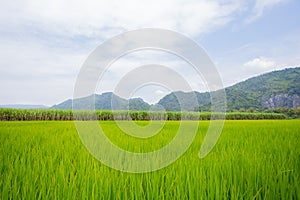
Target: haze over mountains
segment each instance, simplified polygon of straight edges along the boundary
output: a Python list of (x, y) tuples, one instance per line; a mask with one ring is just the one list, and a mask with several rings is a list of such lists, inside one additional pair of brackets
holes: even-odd
[(6, 104), (4, 105), (0, 105), (0, 108), (8, 108), (23, 109), (47, 109), (50, 108), (44, 105), (38, 105), (22, 104)]
[[(291, 68), (278, 71), (275, 71), (251, 78), (226, 88), (225, 89), (227, 97), (227, 109), (232, 110), (247, 109), (251, 108), (259, 110), (282, 107), (293, 108), (300, 106), (300, 67), (296, 68)], [(177, 98), (182, 99), (182, 110), (189, 111), (201, 110), (206, 111), (210, 109), (210, 96), (209, 92), (200, 93), (196, 91), (192, 92), (187, 92), (177, 91), (169, 94), (164, 97), (155, 105), (150, 105), (140, 98), (135, 98), (127, 100), (109, 92), (101, 94), (95, 94), (95, 109), (104, 110), (127, 110), (128, 106), (130, 110), (136, 110), (161, 109), (162, 105), (166, 110), (175, 111), (181, 111), (180, 106)], [(93, 96), (86, 97), (76, 100), (76, 109), (92, 109), (93, 107), (92, 100)], [(72, 100), (70, 99), (52, 107), (56, 109), (72, 109)], [(194, 93), (198, 101), (198, 105), (190, 101), (190, 100)]]

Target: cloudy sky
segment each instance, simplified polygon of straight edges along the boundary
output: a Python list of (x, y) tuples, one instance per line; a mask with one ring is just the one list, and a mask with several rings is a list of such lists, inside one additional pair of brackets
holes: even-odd
[[(14, 1), (0, 1), (0, 104), (42, 104), (50, 106), (72, 97), (76, 78), (83, 63), (91, 52), (99, 45), (107, 39), (124, 32), (141, 28), (162, 28), (172, 30), (188, 36), (204, 48), (215, 64), (223, 80), (225, 87), (255, 75), (282, 68), (300, 66), (300, 1), (296, 0), (183, 0), (159, 0), (145, 1), (137, 0), (115, 1), (89, 0), (85, 1), (73, 0), (53, 0), (49, 1), (39, 0), (18, 0)], [(168, 65), (176, 70), (190, 81), (191, 86), (194, 90), (205, 91), (202, 82), (193, 72), (189, 72), (189, 66), (178, 58), (163, 52), (144, 51), (134, 53), (117, 61), (103, 77), (101, 91), (96, 92), (112, 91), (118, 80), (129, 70), (141, 64), (154, 63)], [(169, 92), (166, 88), (155, 86), (142, 89), (132, 96), (141, 96), (150, 103), (154, 103), (162, 96)]]

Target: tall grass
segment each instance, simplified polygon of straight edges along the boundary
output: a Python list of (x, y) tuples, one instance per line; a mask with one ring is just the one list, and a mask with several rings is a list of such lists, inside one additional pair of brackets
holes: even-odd
[[(92, 157), (82, 145), (76, 132), (73, 122), (0, 122), (0, 139), (1, 143), (0, 164), (1, 175), (0, 182), (0, 199), (155, 199), (300, 199), (300, 148), (299, 143), (300, 135), (299, 120), (267, 121), (226, 121), (221, 138), (211, 153), (203, 159), (198, 158), (199, 149), (205, 135), (209, 122), (203, 121), (200, 125), (198, 133), (192, 145), (184, 155), (170, 166), (158, 171), (142, 174), (123, 173), (105, 166)], [(168, 121), (162, 131), (148, 140), (136, 139), (124, 134), (117, 126), (115, 121), (100, 121), (101, 125), (106, 134), (115, 143), (125, 149), (136, 152), (145, 152), (165, 146), (173, 137), (180, 122)], [(193, 121), (186, 121), (182, 123), (193, 124)], [(148, 122), (137, 122), (142, 125)]]
[[(212, 113), (208, 112), (169, 112), (171, 111), (164, 112), (160, 112), (152, 111), (154, 112), (144, 111), (120, 111), (98, 110), (95, 111), (81, 110), (74, 111), (70, 110), (38, 109), (18, 109), (0, 108), (0, 121), (21, 121), (44, 120), (99, 120), (103, 121), (110, 120), (210, 120), (212, 117)], [(243, 120), (250, 119), (254, 120), (263, 119), (286, 119), (286, 116), (284, 114), (276, 113), (258, 113), (236, 112), (231, 112), (226, 114), (226, 119)], [(219, 113), (220, 118), (216, 112), (213, 119), (222, 119), (222, 113)]]

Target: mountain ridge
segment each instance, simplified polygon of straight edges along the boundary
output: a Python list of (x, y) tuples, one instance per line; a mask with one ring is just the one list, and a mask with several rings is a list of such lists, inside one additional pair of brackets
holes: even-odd
[[(294, 108), (300, 106), (300, 67), (288, 68), (281, 70), (274, 71), (256, 76), (240, 82), (225, 88), (227, 99), (227, 109), (231, 110), (250, 109), (261, 110), (281, 107)], [(135, 98), (127, 100), (116, 95), (111, 92), (108, 92), (100, 94), (94, 94), (95, 100), (95, 109), (104, 110), (131, 110), (147, 110), (154, 106), (163, 106), (165, 110), (176, 111), (184, 110), (185, 111), (209, 111), (211, 106), (210, 97), (210, 92), (204, 92), (192, 91), (190, 92), (176, 91), (168, 94), (161, 98), (157, 104), (153, 105), (148, 104), (141, 98)], [(52, 106), (52, 108), (59, 109), (72, 109), (72, 100), (70, 99), (59, 104)], [(92, 98), (91, 96), (76, 100), (78, 105), (75, 109), (89, 109), (93, 108), (93, 105), (83, 105), (87, 98)], [(197, 100), (192, 102), (194, 95), (196, 96)], [(180, 108), (178, 100), (179, 98), (182, 104)], [(219, 92), (217, 91), (213, 91), (212, 93)], [(87, 101), (91, 102), (91, 99)]]

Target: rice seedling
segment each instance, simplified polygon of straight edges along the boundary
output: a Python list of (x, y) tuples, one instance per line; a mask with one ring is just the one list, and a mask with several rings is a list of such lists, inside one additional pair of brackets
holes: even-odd
[[(211, 153), (203, 159), (198, 158), (199, 149), (210, 121), (202, 121), (195, 140), (186, 153), (174, 163), (163, 169), (148, 173), (134, 174), (117, 171), (106, 166), (92, 157), (82, 144), (78, 136), (73, 122), (63, 121), (50, 121), (0, 122), (0, 138), (1, 142), (0, 165), (1, 174), (0, 183), (0, 199), (124, 199), (300, 199), (300, 148), (299, 144), (300, 134), (299, 120), (283, 120), (279, 121), (265, 120), (245, 121), (226, 121), (222, 134), (217, 144)], [(101, 121), (101, 126), (109, 138), (120, 147), (135, 152), (146, 152), (158, 149), (167, 144), (173, 138), (180, 121), (167, 121), (162, 131), (153, 137), (146, 140), (138, 139), (128, 136), (119, 129), (115, 121)], [(183, 121), (182, 123), (192, 124), (197, 122), (191, 121)], [(149, 122), (140, 120), (138, 124), (143, 125)], [(125, 121), (121, 123), (131, 123)]]

